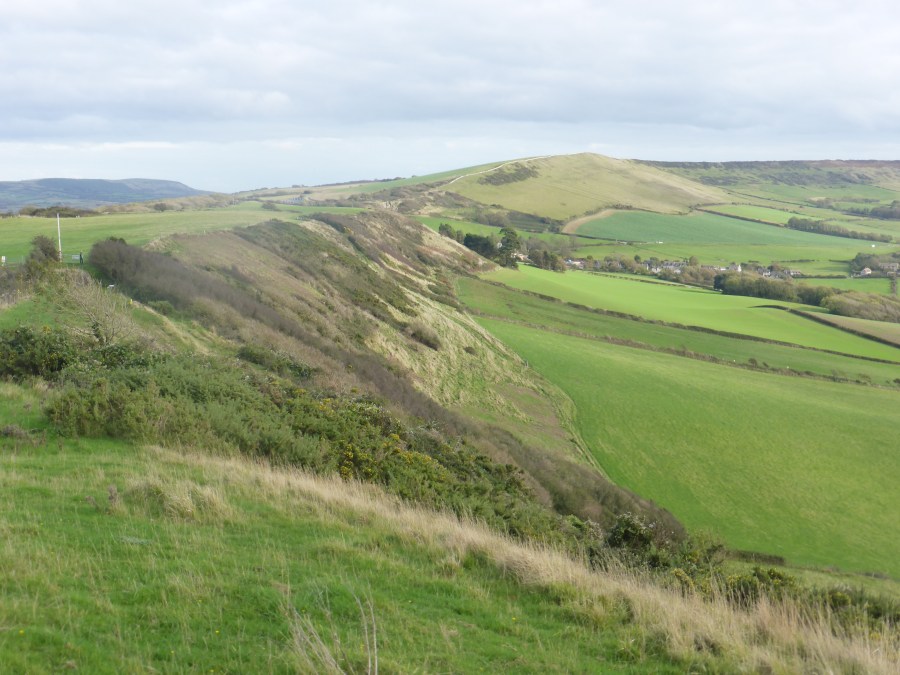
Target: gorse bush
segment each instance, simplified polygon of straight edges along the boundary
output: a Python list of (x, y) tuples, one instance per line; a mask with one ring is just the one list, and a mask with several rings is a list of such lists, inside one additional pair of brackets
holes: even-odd
[(46, 327), (38, 329), (26, 326), (20, 326), (15, 328), (0, 331), (0, 376), (18, 380), (32, 376), (51, 377), (76, 360), (78, 353), (69, 336), (64, 332)]
[[(60, 375), (60, 385), (46, 407), (46, 414), (64, 435), (105, 436), (172, 446), (194, 446), (225, 454), (238, 453), (323, 473), (338, 473), (344, 478), (377, 483), (406, 499), (476, 517), (510, 534), (571, 545), (574, 530), (568, 522), (539, 503), (524, 485), (516, 468), (494, 463), (460, 439), (452, 442), (433, 429), (404, 424), (372, 399), (318, 395), (297, 386), (294, 382), (241, 366), (239, 362), (224, 364), (190, 355), (158, 356), (138, 363), (112, 360), (89, 370), (73, 367)], [(289, 370), (295, 367), (259, 348), (243, 348), (243, 355)]]

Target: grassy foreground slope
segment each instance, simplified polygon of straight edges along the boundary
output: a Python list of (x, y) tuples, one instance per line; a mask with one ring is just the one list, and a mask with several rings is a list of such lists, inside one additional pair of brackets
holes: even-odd
[[(236, 460), (95, 441), (67, 441), (51, 446), (13, 448), (7, 440), (1, 457), (0, 562), (5, 570), (0, 583), (0, 659), (6, 672), (30, 673), (71, 670), (96, 673), (143, 672), (335, 672), (329, 659), (348, 672), (367, 672), (374, 658), (383, 671), (491, 672), (499, 666), (523, 672), (585, 672), (593, 670), (678, 672), (690, 662), (668, 654), (661, 643), (632, 642), (644, 630), (624, 619), (627, 603), (620, 604), (613, 589), (627, 580), (595, 581), (611, 588), (607, 599), (582, 608), (565, 586), (556, 586), (529, 565), (550, 567), (554, 556), (514, 544), (477, 526), (401, 504), (374, 489)], [(560, 635), (565, 635), (567, 649), (554, 648)]]
[[(0, 459), (0, 529), (4, 534), (0, 555), (5, 574), (0, 579), (0, 660), (10, 672), (33, 673), (72, 670), (87, 672), (374, 672), (375, 663), (382, 672), (495, 672), (499, 667), (521, 672), (657, 672), (832, 669), (888, 673), (896, 666), (896, 653), (877, 640), (834, 638), (805, 623), (790, 609), (766, 603), (746, 612), (654, 586), (629, 573), (593, 573), (578, 561), (544, 549), (517, 544), (476, 525), (402, 504), (369, 487), (200, 454), (82, 441), (13, 449), (7, 441)], [(5, 388), (4, 400), (21, 395)]]

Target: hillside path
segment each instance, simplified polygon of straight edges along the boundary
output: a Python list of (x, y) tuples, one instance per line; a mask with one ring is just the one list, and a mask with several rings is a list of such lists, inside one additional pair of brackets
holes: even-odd
[(585, 223), (594, 220), (608, 217), (616, 213), (616, 209), (605, 209), (595, 213), (577, 218), (566, 223), (561, 232), (565, 234), (576, 234), (579, 227)]
[(488, 169), (458, 176), (454, 178), (444, 185), (444, 187), (448, 186), (461, 179), (476, 175), (488, 173), (502, 168), (511, 164), (521, 163), (553, 157), (553, 155), (548, 155), (546, 156), (541, 156), (509, 161)]

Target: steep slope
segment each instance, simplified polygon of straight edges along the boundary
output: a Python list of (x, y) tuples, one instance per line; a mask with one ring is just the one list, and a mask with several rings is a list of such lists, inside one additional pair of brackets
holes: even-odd
[(459, 178), (445, 185), (443, 189), (487, 205), (499, 205), (505, 208), (561, 220), (567, 220), (615, 206), (624, 206), (667, 213), (683, 213), (696, 204), (725, 201), (725, 195), (720, 190), (636, 161), (616, 159), (594, 154), (581, 154), (568, 156), (556, 156), (511, 162), (492, 171), (482, 172)]
[(390, 401), (398, 412), (435, 424), (451, 434), (467, 436), (483, 452), (500, 462), (513, 462), (525, 472), (527, 483), (546, 501), (566, 513), (574, 513), (608, 525), (620, 511), (644, 511), (677, 532), (681, 528), (667, 513), (606, 481), (571, 432), (571, 404), (561, 392), (538, 377), (458, 307), (449, 275), (478, 269), (488, 264), (461, 246), (404, 217), (383, 210), (351, 216), (324, 214), (298, 222), (272, 221), (257, 226), (201, 236), (180, 236), (158, 242), (153, 247), (167, 253), (146, 252), (112, 241), (97, 245), (88, 259), (112, 281), (144, 302), (165, 302), (178, 311), (192, 313), (229, 339), (279, 350), (315, 368), (317, 384), (329, 390), (347, 393), (365, 391)]

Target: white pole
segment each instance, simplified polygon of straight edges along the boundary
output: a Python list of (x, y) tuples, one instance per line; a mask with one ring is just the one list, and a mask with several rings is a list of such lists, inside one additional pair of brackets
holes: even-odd
[(59, 253), (59, 261), (63, 263), (63, 256), (61, 242), (61, 237), (60, 216), (58, 212), (57, 214), (58, 237)]

